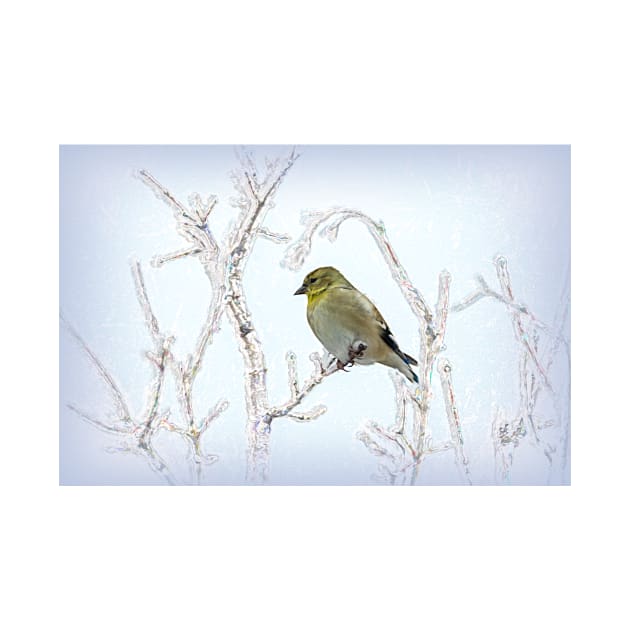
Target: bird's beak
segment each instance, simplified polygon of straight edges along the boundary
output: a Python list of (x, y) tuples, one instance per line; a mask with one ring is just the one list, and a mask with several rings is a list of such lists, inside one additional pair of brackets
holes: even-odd
[(307, 288), (305, 284), (303, 284), (295, 291), (294, 295), (299, 295), (308, 293), (307, 292)]

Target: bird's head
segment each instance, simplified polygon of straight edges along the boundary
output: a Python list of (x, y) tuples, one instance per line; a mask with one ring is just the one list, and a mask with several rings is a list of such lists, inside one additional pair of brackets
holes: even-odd
[(293, 295), (307, 294), (309, 301), (315, 297), (332, 288), (339, 287), (354, 288), (342, 274), (338, 270), (333, 267), (321, 267), (307, 274), (302, 284)]

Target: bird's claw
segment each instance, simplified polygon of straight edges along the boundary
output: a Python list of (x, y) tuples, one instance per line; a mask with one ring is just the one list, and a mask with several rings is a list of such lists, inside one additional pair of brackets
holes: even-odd
[(366, 344), (360, 341), (354, 344), (350, 347), (348, 351), (349, 363), (354, 363), (354, 360), (363, 356), (364, 352), (367, 348)]
[(336, 363), (337, 369), (345, 372), (349, 372), (344, 368), (353, 366), (356, 358), (362, 357), (364, 353), (367, 348), (366, 344), (362, 342), (358, 342), (349, 347), (348, 352), (348, 361), (345, 363), (338, 359)]

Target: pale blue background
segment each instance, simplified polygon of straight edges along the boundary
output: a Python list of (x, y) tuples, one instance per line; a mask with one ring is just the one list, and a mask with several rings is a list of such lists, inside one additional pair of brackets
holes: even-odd
[[(451, 295), (455, 303), (474, 288), (473, 276), (480, 272), (496, 288), (492, 259), (498, 252), (508, 257), (516, 298), (528, 304), (541, 320), (551, 324), (570, 265), (570, 149), (564, 146), (306, 146), (282, 185), (265, 225), (298, 237), (300, 211), (339, 204), (358, 208), (385, 223), (390, 240), (411, 278), (430, 303), (435, 304), (438, 273), (446, 267), (453, 276)], [(148, 265), (150, 258), (185, 246), (175, 230), (171, 212), (132, 173), (141, 167), (148, 170), (184, 203), (190, 193), (216, 194), (220, 201), (211, 223), (219, 239), (235, 212), (228, 202), (233, 193), (228, 172), (237, 165), (233, 147), (175, 146), (63, 146), (60, 151), (60, 309), (112, 371), (135, 411), (142, 409), (152, 370), (142, 353), (152, 348), (134, 294), (128, 262), (132, 255), (143, 261), (149, 294), (162, 327), (178, 337), (174, 350), (181, 356), (192, 349), (207, 309), (210, 287), (196, 260), (177, 261), (156, 270)], [(332, 263), (375, 301), (405, 351), (418, 355), (417, 325), (366, 229), (348, 222), (334, 245), (318, 238), (303, 270), (294, 273), (278, 266), (285, 248), (259, 239), (246, 272), (245, 285), (256, 327), (266, 349), (270, 401), (281, 403), (288, 397), (284, 354), (291, 348), (298, 354), (302, 379), (310, 372), (309, 353), (320, 348), (306, 323), (304, 298), (292, 296), (307, 270)], [(385, 367), (372, 366), (333, 377), (312, 393), (305, 407), (324, 402), (330, 410), (310, 425), (279, 421), (273, 427), (270, 484), (370, 484), (378, 462), (354, 436), (371, 419), (390, 425), (394, 411), (392, 386)], [(446, 340), (474, 483), (494, 483), (494, 462), (489, 429), (495, 404), (515, 412), (518, 403), (517, 352), (509, 317), (500, 305), (487, 299), (463, 313), (450, 315)], [(65, 407), (68, 402), (103, 414), (109, 407), (100, 384), (65, 331), (60, 331), (60, 478), (61, 484), (161, 484), (142, 460), (103, 452), (115, 440), (87, 425)], [(199, 416), (224, 395), (232, 406), (206, 435), (208, 451), (220, 456), (203, 481), (214, 484), (243, 483), (245, 456), (242, 362), (225, 320), (196, 383), (195, 405)], [(512, 483), (547, 483), (546, 461), (533, 450), (524, 448), (513, 469)], [(450, 452), (429, 457), (417, 481), (429, 484), (461, 483)], [(448, 437), (437, 377), (430, 424), (435, 441)], [(252, 147), (259, 157), (287, 153), (287, 147)], [(161, 446), (178, 460), (177, 441)], [(567, 474), (553, 478), (552, 483), (568, 483)], [(568, 384), (567, 371), (554, 376)], [(186, 481), (186, 467), (180, 467), (181, 481)]]

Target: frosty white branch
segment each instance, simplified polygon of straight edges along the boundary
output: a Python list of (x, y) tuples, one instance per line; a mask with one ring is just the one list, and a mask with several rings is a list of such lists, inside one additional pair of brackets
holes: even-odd
[[(97, 420), (90, 415), (69, 404), (69, 407), (85, 420), (103, 431), (116, 434), (127, 439), (116, 448), (109, 448), (110, 452), (139, 454), (147, 459), (151, 468), (163, 476), (168, 483), (175, 484), (175, 478), (162, 458), (156, 451), (153, 445), (153, 440), (157, 431), (161, 429), (175, 431), (190, 442), (195, 463), (212, 463), (217, 460), (215, 455), (205, 455), (201, 448), (201, 437), (215, 418), (227, 408), (227, 401), (220, 400), (198, 428), (192, 419), (186, 428), (182, 428), (168, 421), (170, 412), (158, 412), (162, 396), (166, 364), (179, 365), (169, 350), (175, 337), (163, 335), (149, 300), (140, 263), (134, 260), (130, 264), (138, 302), (144, 316), (145, 323), (154, 345), (154, 351), (145, 354), (156, 370), (156, 375), (148, 391), (146, 410), (137, 420), (132, 419), (122, 393), (111, 375), (87, 344), (69, 324), (62, 319), (72, 335), (77, 341), (95, 367), (98, 374), (108, 386), (116, 402), (119, 420), (125, 424), (112, 424)], [(197, 466), (197, 480), (201, 471)]]
[[(242, 284), (242, 275), (256, 238), (261, 232), (271, 234), (261, 226), (266, 214), (273, 205), (273, 198), (281, 182), (298, 157), (297, 152), (293, 151), (285, 160), (266, 161), (266, 169), (262, 179), (251, 155), (246, 153), (241, 156), (241, 169), (232, 174), (235, 188), (240, 195), (233, 203), (240, 211), (237, 228), (229, 238), (230, 264), (228, 274), (228, 311), (245, 365), (246, 372), (245, 385), (246, 401), (248, 412), (248, 478), (266, 480), (268, 472), (269, 446), (269, 434), (271, 422), (274, 418), (288, 415), (299, 420), (314, 419), (326, 410), (321, 406), (310, 412), (296, 413), (294, 409), (314, 387), (329, 374), (314, 374), (301, 391), (296, 393), (292, 384), (292, 397), (285, 405), (274, 407), (269, 406), (266, 379), (266, 365), (263, 349), (252, 322), (252, 317), (245, 300)], [(289, 372), (295, 367), (289, 359)], [(286, 240), (274, 238), (278, 243)]]
[(309, 411), (295, 412), (294, 408), (302, 403), (307, 394), (327, 377), (339, 370), (336, 361), (329, 355), (327, 363), (319, 353), (312, 353), (309, 358), (314, 364), (313, 372), (300, 389), (298, 384), (297, 361), (296, 355), (292, 352), (288, 352), (286, 356), (289, 379), (290, 399), (282, 405), (270, 408), (268, 412), (268, 422), (270, 423), (273, 419), (286, 416), (300, 422), (305, 422), (313, 420), (325, 413), (327, 408), (323, 405), (318, 405)]
[[(460, 312), (471, 306), (480, 300), (487, 297), (494, 299), (504, 304), (511, 312), (513, 318), (522, 315), (527, 317), (533, 326), (541, 330), (550, 337), (554, 339), (554, 343), (562, 345), (569, 360), (570, 354), (570, 347), (568, 341), (561, 331), (554, 333), (550, 327), (536, 317), (525, 304), (517, 303), (514, 298), (507, 266), (507, 259), (499, 255), (495, 260), (495, 266), (501, 285), (503, 293), (498, 292), (490, 288), (484, 277), (478, 274), (474, 278), (479, 287), (450, 308), (452, 312)], [(523, 329), (520, 319), (517, 328), (518, 334), (522, 339)], [(541, 374), (546, 374), (546, 369), (538, 366)], [(527, 348), (528, 353), (532, 356), (531, 348)]]
[[(71, 325), (61, 313), (60, 318), (67, 330), (83, 350), (100, 377), (106, 385), (113, 399), (119, 421), (125, 423), (131, 423), (131, 415), (122, 393), (119, 387), (109, 372), (72, 325)], [(72, 407), (71, 408), (76, 411), (76, 408)]]
[(461, 470), (462, 475), (467, 479), (469, 483), (472, 483), (467, 459), (463, 449), (463, 440), (460, 416), (455, 400), (452, 378), (452, 367), (447, 359), (441, 358), (438, 362), (438, 369), (440, 376), (446, 408), (447, 415), (452, 442), (456, 453), (456, 461)]
[[(516, 448), (524, 437), (529, 433), (535, 446), (541, 449), (549, 464), (550, 473), (557, 447), (542, 436), (540, 430), (555, 426), (560, 430), (563, 447), (563, 468), (566, 463), (566, 451), (568, 443), (568, 416), (565, 421), (559, 394), (551, 384), (549, 373), (560, 346), (564, 349), (570, 370), (570, 345), (562, 333), (568, 314), (568, 290), (564, 292), (553, 327), (549, 327), (538, 319), (525, 304), (516, 302), (508, 268), (507, 258), (499, 255), (493, 260), (501, 292), (492, 289), (481, 275), (476, 276), (477, 289), (452, 307), (452, 311), (461, 312), (487, 296), (505, 305), (511, 316), (515, 338), (520, 347), (519, 370), (519, 400), (518, 409), (513, 420), (509, 422), (505, 419), (505, 410), (495, 409), (492, 424), (492, 429), (498, 477), (503, 481), (508, 480)], [(547, 391), (554, 405), (557, 421), (545, 421), (541, 423), (536, 420), (536, 408), (542, 388)], [(548, 337), (547, 357), (545, 362), (539, 343), (540, 331)]]
[[(68, 407), (84, 420), (100, 430), (127, 439), (116, 448), (109, 451), (133, 453), (146, 458), (151, 468), (163, 476), (166, 481), (171, 484), (175, 483), (173, 475), (160, 457), (155, 453), (150, 444), (149, 431), (153, 416), (149, 415), (145, 421), (135, 422), (128, 411), (128, 406), (119, 388), (116, 384), (111, 374), (88, 345), (68, 322), (61, 316), (62, 321), (70, 333), (80, 346), (95, 368), (98, 375), (107, 386), (114, 399), (119, 422), (124, 424), (112, 423), (98, 420), (90, 414), (79, 409), (74, 404), (68, 404)], [(156, 399), (159, 400), (159, 393), (160, 387), (156, 385)]]
[(205, 323), (200, 332), (193, 354), (189, 356), (185, 368), (181, 373), (181, 385), (184, 401), (188, 407), (192, 405), (191, 401), (193, 382), (202, 365), (203, 356), (208, 345), (212, 342), (213, 336), (218, 331), (225, 304), (223, 299), (225, 292), (224, 261), (220, 259), (220, 248), (207, 222), (209, 217), (217, 202), (216, 196), (209, 196), (205, 204), (198, 193), (189, 197), (190, 211), (147, 171), (141, 169), (138, 173), (138, 178), (151, 188), (158, 198), (166, 202), (174, 212), (177, 232), (193, 246), (170, 254), (155, 257), (152, 262), (156, 266), (193, 255), (199, 257), (212, 286), (212, 298)]
[[(254, 480), (266, 480), (268, 469), (270, 424), (274, 418), (285, 416), (302, 421), (311, 420), (324, 413), (325, 407), (320, 405), (309, 411), (300, 412), (295, 410), (310, 391), (332, 372), (315, 370), (300, 390), (296, 386), (291, 391), (291, 398), (283, 405), (269, 406), (266, 378), (267, 370), (263, 348), (254, 326), (243, 288), (243, 276), (256, 239), (260, 236), (275, 243), (286, 243), (291, 237), (268, 230), (263, 224), (266, 214), (274, 206), (274, 196), (285, 176), (299, 156), (294, 150), (283, 160), (266, 160), (264, 174), (260, 174), (253, 156), (245, 151), (239, 155), (240, 167), (231, 176), (237, 195), (231, 202), (238, 211), (237, 220), (219, 243), (210, 230), (207, 220), (216, 203), (216, 197), (210, 197), (204, 204), (199, 195), (190, 196), (190, 211), (147, 171), (140, 171), (139, 176), (173, 211), (177, 224), (177, 231), (189, 242), (190, 247), (154, 258), (154, 264), (160, 265), (192, 256), (199, 258), (210, 281), (212, 289), (212, 298), (205, 324), (199, 336), (195, 351), (184, 365), (171, 362), (178, 382), (182, 412), (192, 428), (192, 384), (201, 367), (203, 356), (219, 327), (224, 311), (232, 326), (245, 367), (245, 398), (247, 410), (248, 464), (247, 478)], [(295, 361), (288, 358), (290, 371), (295, 369)]]
[[(300, 269), (311, 250), (313, 237), (316, 231), (321, 227), (320, 236), (325, 237), (332, 243), (336, 240), (341, 224), (349, 219), (356, 219), (364, 224), (375, 241), (385, 260), (394, 280), (417, 318), (425, 320), (427, 327), (424, 331), (432, 337), (432, 329), (433, 317), (431, 311), (423, 297), (410, 281), (406, 272), (394, 251), (387, 237), (383, 222), (377, 222), (367, 215), (359, 210), (341, 207), (334, 207), (324, 211), (305, 211), (302, 215), (302, 222), (305, 226), (303, 234), (286, 251), (281, 265), (293, 271)], [(324, 224), (334, 218), (327, 226)]]

